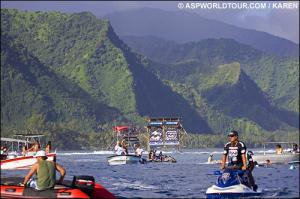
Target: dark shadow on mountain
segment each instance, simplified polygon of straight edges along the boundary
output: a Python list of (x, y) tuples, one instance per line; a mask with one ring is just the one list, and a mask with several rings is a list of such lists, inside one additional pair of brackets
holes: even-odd
[[(6, 35), (2, 35), (1, 41), (1, 53), (8, 54), (1, 69), (3, 69), (1, 76), (5, 75), (4, 70), (10, 70), (9, 66), (15, 70), (20, 74), (22, 74), (22, 78), (29, 83), (32, 89), (35, 89), (38, 94), (42, 96), (41, 98), (44, 108), (40, 111), (46, 114), (46, 121), (60, 121), (63, 117), (65, 110), (60, 110), (60, 108), (55, 108), (55, 101), (61, 101), (67, 104), (73, 102), (81, 105), (81, 108), (85, 109), (86, 114), (82, 116), (81, 110), (70, 112), (72, 119), (79, 119), (83, 116), (89, 117), (92, 122), (94, 117), (98, 124), (110, 121), (123, 114), (117, 109), (106, 105), (96, 100), (88, 93), (66, 77), (60, 74), (54, 72), (46, 66), (44, 65), (22, 45), (18, 43), (17, 49), (14, 48), (17, 46), (12, 46), (13, 39)], [(4, 84), (1, 84), (1, 90), (6, 89)], [(93, 128), (98, 127), (95, 122)], [(3, 76), (3, 78), (9, 78), (4, 76)], [(22, 92), (29, 92), (23, 90)]]
[(215, 87), (204, 92), (203, 95), (207, 100), (217, 108), (226, 114), (231, 116), (235, 118), (247, 118), (257, 123), (262, 127), (267, 130), (272, 131), (277, 130), (281, 128), (287, 124), (292, 127), (299, 128), (299, 115), (293, 112), (280, 109), (272, 105), (266, 94), (242, 71), (241, 72), (238, 83), (237, 81), (234, 85), (226, 85)]
[(154, 74), (149, 71), (145, 69), (137, 55), (131, 52), (129, 48), (115, 35), (111, 28), (109, 36), (114, 45), (121, 48), (129, 64), (130, 71), (132, 72), (134, 79), (134, 86), (137, 106), (137, 110), (140, 115), (152, 117), (183, 117), (183, 124), (185, 129), (190, 132), (200, 133), (212, 133), (212, 131), (204, 119), (190, 106), (186, 100), (179, 95), (172, 91), (171, 88), (163, 84)]

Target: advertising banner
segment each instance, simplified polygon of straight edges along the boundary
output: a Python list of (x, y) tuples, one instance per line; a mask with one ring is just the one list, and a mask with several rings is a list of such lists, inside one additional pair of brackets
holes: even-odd
[(170, 128), (166, 129), (166, 136), (165, 145), (179, 145), (179, 134), (178, 129), (173, 128)]
[(150, 134), (149, 145), (152, 146), (163, 145), (163, 140), (162, 136), (163, 136), (162, 132), (162, 128), (151, 127), (153, 128), (150, 129)]

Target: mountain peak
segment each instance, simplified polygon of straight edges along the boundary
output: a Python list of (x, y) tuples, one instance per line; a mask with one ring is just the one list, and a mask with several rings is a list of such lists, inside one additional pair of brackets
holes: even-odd
[(135, 10), (116, 12), (105, 16), (110, 20), (117, 34), (121, 36), (127, 35), (142, 36), (148, 36), (150, 35), (159, 37), (165, 39), (174, 41), (178, 43), (183, 43), (193, 41), (197, 41), (210, 38), (231, 38), (241, 43), (249, 45), (257, 49), (270, 54), (278, 56), (291, 56), (295, 57), (298, 56), (300, 46), (286, 39), (275, 36), (265, 32), (242, 28), (231, 25), (218, 21), (204, 18), (195, 13), (174, 11), (168, 11), (157, 9), (152, 9), (146, 8), (141, 10)]

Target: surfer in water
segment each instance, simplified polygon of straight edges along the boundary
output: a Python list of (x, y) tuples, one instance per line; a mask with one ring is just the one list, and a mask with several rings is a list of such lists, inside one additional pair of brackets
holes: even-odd
[(217, 163), (221, 163), (221, 160), (214, 160), (213, 158), (214, 154), (212, 153), (211, 153), (208, 158), (208, 161), (207, 162), (211, 164)]

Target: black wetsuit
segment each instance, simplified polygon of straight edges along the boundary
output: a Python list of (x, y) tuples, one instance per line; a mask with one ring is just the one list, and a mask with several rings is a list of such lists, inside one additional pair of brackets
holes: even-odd
[(224, 147), (224, 155), (228, 155), (228, 166), (236, 166), (241, 168), (243, 165), (242, 154), (245, 154), (246, 152), (246, 146), (243, 142), (239, 141), (238, 141), (235, 146), (231, 146), (231, 142), (228, 142)]
[[(247, 162), (248, 160), (247, 168), (249, 168), (253, 167), (254, 163), (253, 158), (251, 154), (247, 153)], [(251, 170), (253, 170), (252, 168)]]
[(248, 160), (247, 168), (247, 172), (248, 170), (247, 175), (249, 180), (248, 181), (249, 185), (251, 186), (254, 191), (258, 190), (257, 189), (257, 185), (255, 183), (254, 176), (253, 178), (252, 172), (255, 166), (254, 163), (252, 155), (253, 154), (247, 153), (247, 162)]

